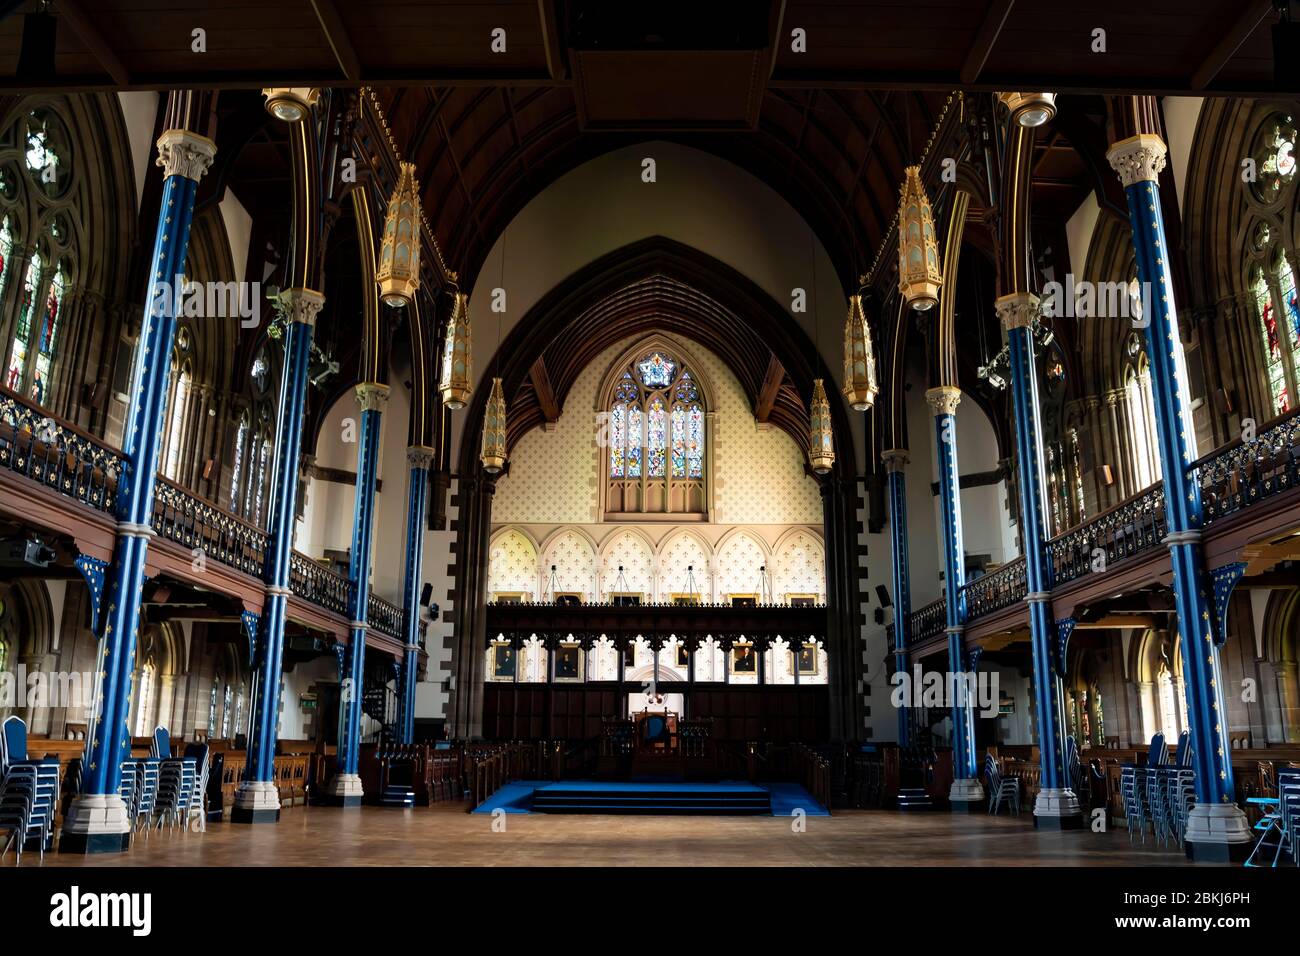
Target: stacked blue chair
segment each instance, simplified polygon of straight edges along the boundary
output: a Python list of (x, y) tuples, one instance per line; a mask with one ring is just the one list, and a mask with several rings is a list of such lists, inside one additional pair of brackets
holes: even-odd
[(1263, 796), (1251, 798), (1251, 802), (1269, 808), (1264, 816), (1254, 827), (1261, 834), (1245, 864), (1249, 867), (1269, 866), (1276, 867), (1284, 853), (1290, 857), (1292, 865), (1300, 864), (1300, 767), (1288, 767), (1277, 770), (1277, 796)]
[(17, 844), (20, 857), (22, 848), (33, 839), (37, 839), (42, 858), (53, 842), (60, 787), (58, 758), (35, 760), (28, 759), (26, 723), (16, 716), (10, 716), (0, 728), (0, 825), (10, 832), (5, 844), (5, 851), (11, 842)]
[(152, 757), (158, 761), (158, 785), (153, 807), (153, 813), (158, 826), (168, 823), (173, 827), (184, 824), (188, 817), (198, 779), (197, 759), (193, 757), (172, 757), (171, 753), (169, 732), (164, 727), (156, 727), (151, 747)]
[(1121, 768), (1121, 794), (1124, 808), (1126, 824), (1131, 844), (1135, 832), (1140, 836), (1141, 842), (1145, 843), (1145, 828), (1144, 791), (1146, 783), (1147, 767), (1134, 764), (1124, 764)]
[(985, 765), (985, 775), (988, 785), (989, 813), (996, 814), (1004, 799), (1018, 817), (1020, 809), (1020, 795), (1019, 780), (1013, 777), (1003, 777), (996, 759), (990, 754), (986, 754)]
[(185, 761), (192, 761), (195, 769), (195, 778), (185, 815), (187, 821), (197, 815), (200, 829), (206, 830), (207, 810), (207, 795), (210, 769), (209, 756), (209, 746), (205, 743), (192, 743), (187, 745), (184, 757)]

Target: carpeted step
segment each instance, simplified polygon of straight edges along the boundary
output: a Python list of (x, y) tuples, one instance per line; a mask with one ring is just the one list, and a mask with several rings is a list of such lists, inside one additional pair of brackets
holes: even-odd
[(765, 789), (744, 785), (689, 785), (586, 784), (578, 786), (553, 785), (535, 790), (532, 797), (531, 809), (536, 812), (557, 813), (631, 813), (767, 815), (771, 813), (771, 796)]

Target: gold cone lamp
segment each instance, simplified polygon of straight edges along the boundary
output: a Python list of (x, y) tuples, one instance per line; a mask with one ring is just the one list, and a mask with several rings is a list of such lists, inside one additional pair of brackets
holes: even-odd
[(879, 389), (877, 380), (873, 345), (860, 294), (849, 297), (849, 308), (844, 330), (844, 378), (843, 393), (854, 411), (865, 411), (872, 407)]
[(906, 178), (901, 190), (898, 227), (899, 271), (899, 289), (909, 307), (923, 312), (937, 304), (942, 278), (931, 207), (920, 178), (920, 166), (911, 166), (906, 168)]
[(449, 409), (456, 410), (464, 407), (472, 392), (472, 367), (471, 334), (469, 319), (468, 297), (465, 293), (456, 292), (452, 312), (448, 320), (442, 362), (442, 370), (439, 388), (443, 404)]
[(420, 247), (420, 204), (414, 164), (403, 162), (400, 166), (399, 178), (388, 205), (376, 277), (380, 295), (386, 305), (396, 308), (405, 307), (413, 301), (419, 285)]
[(484, 470), (491, 474), (496, 474), (502, 471), (507, 461), (506, 438), (506, 407), (501, 378), (497, 377), (493, 379), (492, 387), (486, 406), (480, 459)]
[(827, 474), (832, 469), (835, 459), (834, 442), (829, 403), (822, 379), (818, 378), (814, 380), (814, 386), (810, 408), (810, 436), (809, 455), (810, 465), (816, 474)]

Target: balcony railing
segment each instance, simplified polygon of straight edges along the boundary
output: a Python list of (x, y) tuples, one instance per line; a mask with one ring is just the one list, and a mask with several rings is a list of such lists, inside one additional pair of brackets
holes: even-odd
[(1252, 442), (1236, 441), (1199, 460), (1193, 467), (1197, 469), (1207, 526), (1260, 501), (1300, 485), (1300, 410), (1264, 426)]
[(1094, 571), (1104, 572), (1112, 564), (1134, 556), (1158, 546), (1167, 535), (1164, 485), (1157, 484), (1109, 509), (1091, 520), (1050, 540), (1047, 545), (1048, 559), (1051, 565), (1054, 585), (1059, 586)]
[(964, 588), (968, 620), (987, 615), (1017, 603), (1024, 599), (1027, 592), (1026, 564), (1024, 557), (1020, 557), (969, 583)]
[[(113, 514), (117, 485), (125, 467), (121, 451), (71, 425), (49, 415), (11, 391), (0, 386), (0, 467), (24, 476), (60, 494), (106, 514)], [(152, 526), (159, 536), (189, 549), (201, 549), (206, 558), (259, 578), (263, 575), (268, 545), (268, 532), (159, 475), (156, 486)], [(290, 591), (310, 603), (337, 614), (347, 614), (349, 579), (295, 551), (290, 558)], [(378, 632), (401, 639), (405, 614), (398, 606), (372, 595), (369, 604), (369, 623)]]
[(946, 598), (940, 598), (912, 612), (909, 619), (910, 631), (908, 645), (913, 645), (921, 643), (936, 637), (944, 632), (946, 625)]

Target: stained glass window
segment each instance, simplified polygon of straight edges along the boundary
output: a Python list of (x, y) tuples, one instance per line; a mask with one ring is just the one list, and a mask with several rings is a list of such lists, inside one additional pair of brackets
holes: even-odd
[(1270, 291), (1265, 275), (1261, 269), (1255, 268), (1251, 290), (1255, 300), (1260, 323), (1267, 349), (1267, 373), (1270, 395), (1278, 412), (1286, 412), (1289, 406), (1284, 363), (1281, 352), (1281, 342)]
[(231, 511), (239, 513), (239, 493), (243, 464), (244, 450), (247, 439), (249, 424), (247, 412), (241, 418), (236, 434), (233, 453), (230, 503)]
[(21, 391), (25, 384), (28, 349), (31, 336), (32, 315), (36, 297), (41, 284), (43, 265), (41, 253), (38, 249), (33, 255), (24, 278), (16, 330), (5, 381), (7, 387), (15, 391)]
[(656, 349), (645, 352), (618, 371), (609, 395), (607, 477), (611, 483), (611, 512), (667, 511), (702, 512), (704, 491), (705, 414), (699, 384), (691, 372), (673, 354)]
[(652, 478), (664, 477), (667, 434), (667, 413), (662, 398), (656, 397), (650, 401), (648, 412), (648, 455), (647, 475)]
[(0, 301), (2, 301), (4, 293), (7, 288), (10, 275), (12, 271), (13, 249), (13, 237), (9, 218), (5, 217), (0, 226)]
[(64, 309), (67, 283), (66, 274), (61, 268), (54, 272), (46, 299), (43, 318), (40, 327), (31, 396), (38, 404), (43, 404), (47, 397), (61, 313)]

